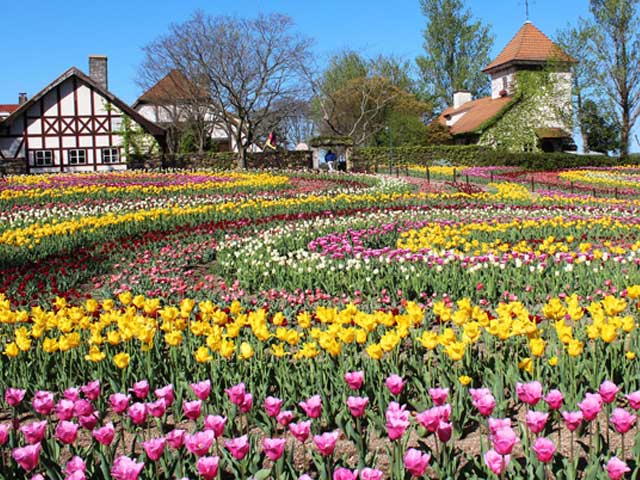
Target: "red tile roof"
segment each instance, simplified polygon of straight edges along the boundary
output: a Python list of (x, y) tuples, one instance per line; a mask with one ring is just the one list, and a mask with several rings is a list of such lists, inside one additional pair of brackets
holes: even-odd
[(514, 98), (507, 96), (494, 99), (490, 97), (485, 97), (470, 101), (455, 109), (451, 107), (442, 112), (438, 119), (441, 124), (446, 125), (446, 116), (454, 115), (458, 113), (465, 112), (463, 116), (453, 125), (450, 128), (450, 134), (457, 135), (472, 132), (503, 110)]
[(501, 52), (483, 71), (487, 72), (506, 65), (514, 63), (542, 63), (551, 60), (574, 63), (577, 61), (568, 55), (542, 32), (530, 22), (526, 22)]
[(3, 112), (12, 113), (18, 109), (20, 105), (18, 104), (0, 104), (0, 112)]
[(201, 99), (206, 99), (210, 97), (209, 93), (204, 89), (196, 87), (184, 74), (176, 69), (172, 70), (142, 95), (134, 104), (134, 108), (138, 103), (163, 104), (172, 103), (181, 100), (192, 100), (197, 94)]

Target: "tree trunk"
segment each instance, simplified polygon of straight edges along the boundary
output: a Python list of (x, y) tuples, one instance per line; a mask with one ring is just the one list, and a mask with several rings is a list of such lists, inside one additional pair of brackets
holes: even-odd
[(621, 139), (620, 148), (620, 155), (621, 159), (626, 159), (629, 153), (630, 131), (630, 114), (628, 106), (625, 104), (622, 111)]
[(238, 148), (239, 152), (238, 159), (238, 168), (244, 171), (247, 167), (247, 148), (240, 143), (238, 143)]

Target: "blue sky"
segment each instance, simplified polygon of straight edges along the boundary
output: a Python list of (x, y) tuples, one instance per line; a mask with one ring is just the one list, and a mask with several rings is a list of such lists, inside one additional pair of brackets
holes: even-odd
[[(109, 89), (130, 104), (142, 93), (135, 81), (137, 70), (142, 58), (141, 48), (165, 32), (170, 24), (186, 21), (197, 8), (212, 14), (253, 16), (260, 12), (281, 12), (290, 15), (296, 23), (297, 29), (314, 39), (314, 54), (322, 59), (344, 48), (356, 49), (369, 55), (394, 54), (411, 59), (422, 53), (422, 32), (426, 24), (418, 0), (323, 0), (312, 2), (305, 0), (80, 0), (23, 0), (19, 2), (3, 1), (0, 10), (3, 22), (0, 56), (0, 103), (16, 103), (18, 92), (26, 91), (30, 97), (71, 66), (88, 72), (87, 59), (90, 54), (103, 54), (109, 56)], [(524, 0), (468, 0), (467, 5), (475, 16), (490, 24), (495, 37), (493, 55), (497, 54), (517, 31), (525, 20)], [(588, 13), (588, 0), (530, 0), (530, 19), (546, 34), (553, 37), (556, 31)]]

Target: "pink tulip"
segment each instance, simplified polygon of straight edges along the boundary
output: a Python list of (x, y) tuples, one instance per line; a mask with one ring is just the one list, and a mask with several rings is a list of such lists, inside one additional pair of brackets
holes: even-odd
[(277, 417), (280, 411), (284, 400), (271, 396), (267, 396), (264, 402), (264, 408), (266, 412), (269, 417)]
[(86, 468), (86, 464), (82, 458), (78, 456), (74, 456), (71, 460), (68, 461), (65, 467), (64, 473), (68, 475), (72, 474), (75, 472), (85, 472)]
[(416, 419), (428, 432), (434, 433), (437, 429), (439, 425), (442, 418), (440, 410), (438, 407), (434, 407), (419, 413), (416, 415)]
[(586, 421), (591, 421), (595, 419), (603, 407), (603, 401), (601, 395), (597, 394), (587, 393), (584, 400), (578, 404), (583, 416)]
[(498, 453), (494, 450), (488, 450), (484, 456), (484, 461), (488, 468), (495, 474), (499, 476), (502, 472), (508, 465), (510, 461), (510, 455), (503, 456)]
[(65, 444), (72, 444), (76, 441), (79, 425), (72, 422), (66, 421), (62, 421), (58, 423), (55, 432), (55, 438), (61, 442)]
[(85, 396), (90, 400), (95, 401), (100, 397), (100, 381), (96, 379), (81, 387), (80, 389)]
[[(29, 479), (32, 480), (46, 480), (46, 479), (42, 474), (38, 473), (36, 474), (35, 474)], [(68, 479), (71, 480), (77, 480), (75, 479)], [(81, 480), (83, 479), (78, 479)], [(67, 480), (66, 478), (65, 480)]]
[(365, 413), (366, 407), (368, 403), (369, 399), (366, 397), (357, 397), (349, 396), (347, 399), (347, 405), (350, 412), (352, 416), (357, 417), (363, 416)]
[(168, 405), (166, 402), (165, 398), (160, 398), (153, 402), (147, 402), (146, 407), (148, 414), (156, 418), (161, 418), (166, 412)]
[(494, 409), (496, 405), (496, 401), (492, 394), (488, 394), (480, 397), (472, 402), (482, 416), (488, 417), (492, 414)]
[(74, 402), (65, 398), (58, 401), (55, 407), (56, 416), (57, 416), (59, 420), (71, 420), (74, 415)]
[(583, 415), (581, 411), (570, 412), (564, 411), (566, 412), (562, 412), (562, 416), (568, 429), (573, 432), (579, 427), (583, 420)]
[(130, 400), (130, 395), (125, 395), (121, 393), (115, 393), (109, 396), (109, 401), (112, 408), (115, 413), (119, 414), (124, 412), (128, 408)]
[[(197, 383), (189, 384), (192, 390), (197, 398), (204, 401), (209, 397), (211, 390), (211, 380), (206, 380)], [(208, 458), (214, 458), (213, 456)], [(217, 470), (217, 464), (216, 467)]]
[(621, 408), (615, 408), (610, 418), (610, 421), (614, 426), (617, 432), (623, 434), (628, 432), (633, 426), (636, 420), (636, 415), (631, 414), (625, 410)]
[(630, 472), (631, 470), (625, 462), (614, 456), (608, 462), (605, 467), (606, 470), (611, 480), (618, 480), (624, 477), (626, 473)]
[(297, 423), (290, 423), (288, 427), (292, 435), (299, 441), (303, 443), (306, 441), (310, 434), (310, 430), (311, 422), (310, 420), (306, 421), (302, 421)]
[(183, 412), (185, 417), (190, 420), (196, 420), (200, 417), (201, 413), (202, 405), (202, 400), (196, 400), (192, 401), (183, 403)]
[(617, 385), (612, 382), (606, 379), (600, 386), (598, 392), (601, 397), (603, 402), (608, 404), (614, 402), (617, 394), (620, 390)]
[(225, 390), (231, 402), (236, 405), (241, 405), (244, 399), (246, 392), (244, 383), (240, 383), (236, 385)]
[(536, 439), (532, 448), (536, 455), (539, 461), (543, 463), (549, 463), (553, 458), (553, 456), (556, 450), (556, 447), (552, 441), (546, 438), (541, 437)]
[(212, 430), (206, 430), (201, 432), (197, 432), (191, 435), (185, 434), (184, 441), (187, 450), (199, 457), (206, 455), (213, 444), (215, 436)]
[(263, 450), (265, 454), (270, 460), (274, 462), (281, 458), (284, 452), (284, 449), (286, 444), (286, 440), (282, 438), (264, 438), (262, 444)]
[(300, 480), (312, 480), (312, 479), (308, 474), (304, 474), (302, 475), (297, 479)]
[(112, 477), (116, 480), (137, 480), (144, 467), (144, 462), (138, 462), (126, 456), (119, 456), (113, 463), (111, 470)]
[(145, 422), (147, 413), (146, 406), (141, 403), (137, 402), (128, 407), (127, 414), (135, 425), (140, 425)]
[(469, 391), (470, 394), (474, 403), (478, 401), (481, 398), (488, 395), (492, 396), (492, 392), (487, 388), (480, 388), (478, 389), (470, 388)]
[(93, 431), (92, 434), (93, 438), (99, 443), (103, 445), (110, 445), (115, 435), (115, 429), (113, 423), (109, 422), (104, 426)]
[(544, 398), (544, 400), (548, 405), (551, 410), (559, 410), (561, 407), (564, 400), (563, 394), (559, 390), (555, 389), (549, 392)]
[(385, 413), (386, 421), (386, 428), (388, 436), (392, 440), (400, 439), (409, 425), (409, 412), (405, 410), (405, 405), (400, 406), (397, 402), (391, 402), (388, 407)]
[(535, 405), (539, 402), (542, 397), (542, 384), (538, 381), (534, 381), (525, 384), (519, 383), (516, 384), (516, 392), (519, 400), (531, 406)]
[(63, 391), (63, 397), (68, 400), (75, 402), (79, 400), (80, 398), (80, 389), (75, 387), (70, 387)]
[(143, 381), (136, 382), (130, 390), (133, 392), (136, 397), (141, 400), (146, 398), (149, 392), (149, 384), (147, 380), (141, 380)]
[(92, 414), (94, 410), (93, 404), (89, 401), (84, 399), (81, 399), (74, 402), (73, 412), (75, 416), (84, 416)]
[(396, 396), (402, 392), (404, 385), (403, 378), (396, 374), (392, 374), (385, 380), (385, 384), (391, 393)]
[(175, 398), (174, 395), (173, 384), (169, 384), (161, 388), (155, 389), (154, 393), (158, 399), (163, 399), (169, 408), (173, 403)]
[(23, 400), (26, 393), (26, 390), (23, 389), (13, 388), (10, 387), (5, 390), (4, 397), (5, 401), (9, 406), (14, 407), (18, 406)]
[(358, 470), (354, 470), (352, 471), (344, 467), (340, 467), (335, 470), (333, 474), (333, 480), (356, 480), (358, 476)]
[[(85, 472), (81, 471), (75, 471), (65, 477), (65, 480), (86, 480), (86, 477)], [(30, 479), (33, 480), (33, 479), (34, 478)]]
[(27, 443), (31, 445), (39, 443), (42, 441), (45, 435), (47, 426), (47, 420), (37, 421), (30, 424), (21, 426), (20, 429), (21, 432), (24, 436)]
[(34, 469), (38, 464), (39, 460), (39, 456), (41, 449), (41, 443), (34, 443), (36, 444), (26, 446), (21, 448), (17, 448), (13, 450), (12, 455), (14, 459), (24, 470), (28, 472)]
[(8, 425), (4, 424), (0, 424), (0, 446), (4, 445), (8, 440), (10, 430)]
[(640, 390), (635, 392), (634, 392), (625, 396), (629, 403), (630, 407), (634, 409), (635, 410), (640, 410)]
[(451, 439), (452, 435), (452, 423), (448, 422), (440, 421), (440, 422), (436, 431), (438, 438), (441, 442), (447, 442)]
[(501, 428), (511, 428), (511, 418), (498, 419), (494, 418), (488, 418), (488, 424), (491, 435), (494, 435), (497, 430)]
[(174, 449), (178, 449), (182, 447), (184, 443), (185, 437), (185, 431), (181, 429), (174, 429), (166, 434), (165, 437), (167, 443), (170, 447)]
[(247, 393), (244, 397), (242, 402), (239, 406), (240, 412), (245, 413), (249, 412), (251, 409), (253, 405), (253, 396), (251, 393)]
[(85, 429), (89, 430), (93, 430), (97, 424), (99, 419), (99, 410), (94, 410), (91, 414), (87, 415), (79, 416), (78, 419), (78, 423)]
[(320, 453), (324, 456), (328, 456), (332, 454), (335, 448), (335, 446), (340, 435), (340, 433), (337, 429), (336, 431), (323, 433), (324, 434), (313, 436), (313, 441), (316, 447)]
[(320, 395), (315, 395), (304, 401), (300, 402), (299, 405), (305, 412), (309, 418), (317, 418), (321, 416), (322, 406), (321, 399)]
[(227, 419), (227, 418), (222, 416), (216, 415), (217, 416), (211, 415), (206, 416), (204, 421), (205, 429), (212, 430), (214, 433), (214, 435), (217, 439), (223, 435)]
[(205, 480), (212, 480), (216, 478), (218, 473), (219, 463), (219, 457), (215, 456), (206, 456), (198, 459), (196, 467), (199, 475)]
[(294, 418), (294, 414), (292, 411), (286, 410), (281, 412), (277, 415), (276, 419), (278, 423), (279, 424), (286, 427)]
[(242, 460), (247, 454), (249, 452), (250, 446), (247, 435), (243, 435), (243, 436), (229, 440), (224, 443), (225, 448), (227, 449), (236, 460)]
[(501, 455), (506, 455), (510, 454), (513, 448), (518, 441), (518, 439), (515, 433), (512, 428), (508, 427), (498, 429), (491, 437), (494, 449)]
[(166, 442), (165, 438), (156, 438), (145, 441), (142, 445), (145, 452), (147, 456), (151, 461), (155, 461), (159, 460), (163, 453)]
[(430, 395), (435, 406), (440, 406), (445, 404), (447, 400), (449, 393), (449, 388), (430, 388), (428, 391)]
[(353, 390), (357, 390), (361, 388), (364, 380), (364, 371), (356, 371), (354, 372), (349, 372), (345, 373), (344, 378), (349, 388)]
[(537, 434), (543, 431), (550, 414), (542, 412), (529, 410), (526, 414), (526, 424), (529, 429), (532, 433)]
[(379, 470), (370, 468), (365, 468), (360, 472), (360, 476), (361, 480), (382, 480), (384, 476), (383, 472)]
[(44, 415), (48, 415), (53, 410), (54, 406), (54, 394), (50, 392), (40, 390), (35, 393), (32, 403), (33, 409), (39, 414)]
[(430, 459), (430, 455), (413, 448), (409, 448), (405, 453), (403, 459), (406, 470), (413, 476), (420, 477), (424, 475), (428, 466)]

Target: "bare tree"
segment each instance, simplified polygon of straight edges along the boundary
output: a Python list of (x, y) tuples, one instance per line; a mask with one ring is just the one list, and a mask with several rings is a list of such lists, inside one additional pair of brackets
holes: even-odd
[(294, 147), (299, 144), (308, 142), (316, 133), (317, 128), (316, 123), (313, 118), (313, 114), (309, 100), (299, 100), (296, 105), (291, 114), (282, 120), (281, 125), (279, 129), (282, 133), (286, 142), (290, 147)]
[(289, 116), (293, 102), (283, 100), (299, 97), (306, 88), (301, 74), (303, 64), (310, 56), (310, 39), (292, 32), (294, 24), (291, 18), (281, 14), (261, 15), (254, 19), (245, 19), (222, 16), (213, 17), (198, 10), (186, 23), (172, 25), (168, 34), (161, 37), (147, 48), (152, 50), (166, 62), (182, 72), (190, 79), (196, 79), (198, 84), (205, 79), (214, 109), (220, 113), (220, 120), (239, 149), (239, 168), (246, 168), (247, 153), (261, 135), (281, 119)]
[(640, 19), (638, 15), (638, 0), (591, 0), (590, 5), (595, 25), (595, 34), (593, 38), (593, 52), (598, 61), (599, 69), (603, 73), (605, 93), (615, 105), (619, 116), (620, 136), (620, 153), (623, 158), (628, 156), (631, 132), (640, 115)]

